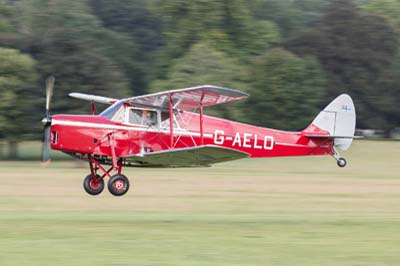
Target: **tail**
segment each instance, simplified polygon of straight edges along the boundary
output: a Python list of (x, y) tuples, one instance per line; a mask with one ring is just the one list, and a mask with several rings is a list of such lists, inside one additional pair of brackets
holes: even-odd
[(343, 150), (347, 150), (351, 146), (354, 136), (356, 121), (356, 116), (354, 104), (350, 96), (346, 94), (342, 94), (335, 99), (323, 110), (319, 114), (313, 121), (302, 133), (309, 138), (333, 138), (334, 142), (334, 146)]

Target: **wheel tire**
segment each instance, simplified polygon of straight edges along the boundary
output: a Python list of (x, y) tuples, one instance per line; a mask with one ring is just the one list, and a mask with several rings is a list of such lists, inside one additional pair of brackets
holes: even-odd
[[(91, 173), (90, 174), (86, 176), (83, 183), (83, 186), (86, 192), (91, 195), (97, 195), (101, 193), (104, 189), (104, 180), (102, 179), (96, 183), (93, 182)], [(98, 179), (101, 177), (98, 175), (96, 175), (96, 178)]]
[(346, 166), (347, 164), (347, 162), (345, 158), (342, 157), (338, 159), (337, 164), (338, 166), (342, 168)]
[(111, 194), (115, 196), (121, 196), (125, 194), (129, 189), (129, 181), (127, 177), (123, 175), (119, 174), (116, 174), (109, 179), (108, 184), (108, 189)]

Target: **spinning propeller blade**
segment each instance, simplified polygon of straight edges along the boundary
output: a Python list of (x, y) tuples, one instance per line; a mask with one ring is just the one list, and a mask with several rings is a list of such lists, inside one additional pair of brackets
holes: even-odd
[(46, 162), (50, 161), (50, 125), (44, 127), (44, 140), (42, 146), (42, 162)]
[(45, 117), (41, 120), (44, 125), (44, 136), (42, 148), (42, 162), (46, 163), (50, 161), (50, 143), (51, 125), (50, 104), (54, 86), (55, 80), (56, 79), (52, 76), (51, 76), (46, 79), (46, 108)]
[(49, 117), (50, 115), (50, 103), (53, 92), (53, 91), (55, 80), (54, 76), (51, 76), (46, 79), (46, 117)]

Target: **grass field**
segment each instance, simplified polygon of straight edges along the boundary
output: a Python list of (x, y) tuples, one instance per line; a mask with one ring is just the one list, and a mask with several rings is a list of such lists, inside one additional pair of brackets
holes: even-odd
[(375, 142), (357, 141), (348, 153), (344, 154), (348, 160), (348, 167), (340, 170), (331, 157), (288, 158), (244, 160), (221, 164), (208, 168), (182, 169), (126, 169), (125, 174), (131, 179), (131, 190), (123, 198), (112, 197), (106, 190), (98, 197), (86, 195), (82, 187), (82, 180), (89, 170), (75, 162), (55, 162), (48, 168), (40, 167), (37, 162), (0, 162), (1, 177), (0, 190), (0, 266), (25, 265), (175, 265), (282, 265), (293, 266), (312, 265), (335, 266), (346, 265), (373, 266), (400, 265), (400, 142)]

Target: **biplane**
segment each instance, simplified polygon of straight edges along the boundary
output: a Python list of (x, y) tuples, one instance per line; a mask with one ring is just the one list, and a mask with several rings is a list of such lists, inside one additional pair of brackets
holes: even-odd
[[(338, 155), (337, 149), (348, 150), (354, 137), (356, 116), (353, 102), (350, 96), (343, 94), (339, 96), (320, 112), (308, 127), (298, 132), (290, 132), (254, 126), (205, 115), (202, 110), (206, 107), (244, 99), (250, 95), (240, 91), (211, 85), (206, 85), (162, 92), (122, 99), (117, 99), (79, 93), (70, 93), (69, 96), (91, 102), (91, 115), (50, 115), (50, 100), (53, 92), (54, 78), (49, 78), (46, 83), (46, 115), (43, 119), (44, 129), (43, 161), (50, 161), (49, 148), (61, 151), (81, 160), (88, 161), (90, 172), (84, 179), (83, 185), (86, 192), (92, 195), (99, 195), (103, 190), (105, 185), (104, 178), (109, 177), (107, 186), (110, 193), (116, 196), (124, 195), (129, 190), (129, 180), (122, 172), (123, 167), (184, 167), (207, 166), (212, 164), (245, 158), (288, 156), (332, 155), (340, 168), (346, 166), (346, 160)], [(111, 105), (96, 116), (94, 109), (94, 102)]]

